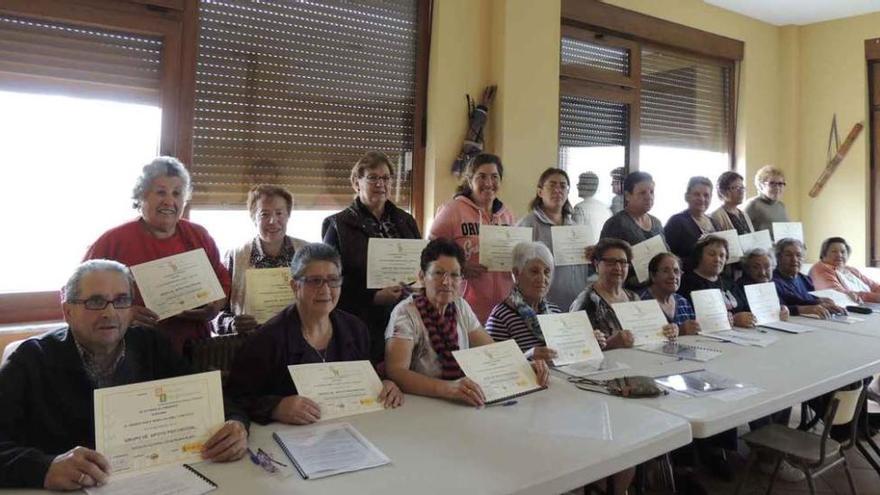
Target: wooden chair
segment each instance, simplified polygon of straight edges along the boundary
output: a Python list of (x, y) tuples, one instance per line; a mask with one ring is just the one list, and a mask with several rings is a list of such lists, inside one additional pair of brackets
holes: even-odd
[(245, 334), (228, 334), (186, 342), (184, 349), (184, 355), (192, 364), (195, 371), (202, 372), (220, 370), (224, 384), (228, 376), (237, 351), (247, 340), (249, 336)]
[[(759, 449), (776, 455), (776, 465), (771, 476), (767, 494), (771, 493), (780, 467), (783, 460), (804, 472), (811, 495), (816, 493), (813, 478), (838, 465), (843, 464), (852, 495), (857, 494), (849, 466), (844, 453), (857, 444), (859, 421), (867, 396), (867, 388), (863, 385), (853, 390), (839, 390), (835, 392), (823, 420), (823, 429), (821, 434), (791, 428), (777, 424), (771, 424), (749, 433), (741, 438), (752, 448), (749, 460), (735, 493), (739, 494), (758, 458)], [(829, 438), (832, 426), (849, 425), (849, 437), (842, 442)]]

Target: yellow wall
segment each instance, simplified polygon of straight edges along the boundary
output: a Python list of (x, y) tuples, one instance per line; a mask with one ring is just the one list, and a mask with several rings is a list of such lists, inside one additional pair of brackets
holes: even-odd
[[(737, 168), (746, 176), (750, 195), (755, 193), (751, 178), (758, 167), (773, 163), (785, 171), (789, 185), (784, 198), (792, 218), (804, 221), (806, 238), (812, 260), (822, 239), (833, 234), (845, 235), (854, 247), (853, 262), (864, 263), (867, 250), (867, 194), (868, 146), (863, 134), (820, 198), (813, 200), (806, 195), (823, 166), (830, 117), (836, 111), (841, 132), (845, 134), (854, 122), (867, 119), (866, 84), (863, 40), (880, 36), (880, 13), (811, 25), (778, 27), (693, 0), (608, 0), (608, 3), (745, 42), (745, 56), (741, 64), (738, 93)], [(448, 171), (465, 133), (464, 94), (478, 95), (485, 84), (499, 84), (499, 94), (490, 113), (487, 150), (500, 154), (507, 168), (500, 198), (519, 215), (523, 214), (540, 170), (557, 162), (559, 24), (560, 0), (435, 0), (434, 24), (429, 81), (427, 188), (425, 204), (429, 219), (438, 206), (451, 197), (455, 182)], [(839, 222), (840, 213), (845, 213), (846, 222)]]

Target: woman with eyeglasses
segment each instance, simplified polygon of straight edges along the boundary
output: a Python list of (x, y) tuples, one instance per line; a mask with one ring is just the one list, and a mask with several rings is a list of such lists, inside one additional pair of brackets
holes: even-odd
[(481, 153), (472, 159), (468, 164), (452, 200), (443, 205), (436, 216), (429, 235), (430, 239), (442, 238), (451, 239), (463, 249), (466, 257), (462, 267), (463, 283), (463, 296), (472, 308), (480, 322), (486, 322), (491, 309), (508, 295), (513, 283), (509, 272), (490, 272), (479, 261), (479, 237), (481, 224), (509, 226), (516, 224), (514, 215), (497, 197), (504, 174), (504, 168), (499, 157), (493, 154)]
[[(389, 377), (397, 383), (404, 392), (456, 401), (477, 407), (484, 405), (485, 397), (479, 385), (464, 375), (453, 355), (453, 351), (491, 344), (493, 340), (483, 327), (467, 301), (460, 296), (459, 288), (462, 282), (465, 256), (460, 246), (451, 240), (440, 238), (431, 241), (421, 253), (419, 280), (425, 287), (397, 305), (394, 309), (386, 331), (386, 371)], [(532, 363), (540, 385), (547, 385), (550, 371), (543, 359)]]
[(718, 208), (709, 215), (716, 224), (719, 231), (730, 230), (736, 230), (739, 235), (753, 233), (755, 229), (749, 216), (744, 213), (738, 206), (743, 203), (745, 193), (744, 180), (741, 175), (733, 171), (728, 171), (721, 174), (717, 180), (717, 195), (723, 202), (722, 206)]
[(390, 200), (393, 180), (393, 167), (388, 157), (380, 152), (372, 151), (365, 154), (353, 167), (350, 178), (356, 197), (350, 206), (324, 220), (322, 227), (323, 242), (337, 249), (341, 255), (342, 271), (345, 275), (339, 303), (339, 308), (359, 317), (367, 326), (370, 332), (370, 360), (376, 364), (384, 359), (384, 332), (392, 307), (410, 292), (407, 287), (402, 285), (391, 286), (380, 289), (368, 289), (366, 279), (369, 238), (386, 238), (419, 239), (421, 234), (415, 220), (410, 214), (398, 207)]
[(694, 335), (700, 333), (700, 326), (696, 319), (695, 311), (689, 301), (676, 292), (680, 289), (682, 273), (681, 262), (677, 256), (671, 253), (659, 253), (650, 260), (648, 268), (650, 285), (639, 294), (642, 300), (656, 299), (659, 304), (668, 322), (677, 326), (681, 335)]
[(747, 201), (744, 210), (750, 219), (756, 231), (771, 229), (773, 222), (788, 222), (789, 218), (782, 197), (786, 183), (784, 173), (779, 169), (771, 165), (766, 165), (758, 170), (755, 176), (755, 184), (759, 194)]
[[(226, 393), (246, 410), (251, 419), (263, 424), (275, 421), (290, 424), (309, 424), (321, 419), (321, 408), (310, 398), (299, 395), (288, 371), (288, 365), (364, 360), (369, 359), (369, 334), (363, 322), (353, 315), (335, 308), (340, 297), (342, 282), (340, 257), (335, 249), (323, 243), (307, 244), (297, 251), (291, 263), (291, 287), (294, 293), (293, 303), (263, 325), (237, 352), (226, 387)], [(403, 401), (403, 396), (398, 387), (389, 380), (383, 380), (383, 388), (377, 400), (387, 407), (399, 407)]]
[[(552, 226), (577, 225), (572, 217), (573, 209), (568, 199), (570, 184), (569, 177), (564, 170), (552, 167), (545, 170), (538, 179), (537, 192), (529, 206), (531, 212), (519, 221), (518, 225), (533, 228), (533, 240), (543, 243), (553, 252), (553, 245), (551, 232)], [(556, 306), (568, 308), (586, 284), (589, 276), (588, 264), (555, 267), (555, 272), (546, 298)]]

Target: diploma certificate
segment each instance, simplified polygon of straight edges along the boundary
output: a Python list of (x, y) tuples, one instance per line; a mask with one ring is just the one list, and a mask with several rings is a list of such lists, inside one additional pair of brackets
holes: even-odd
[(777, 242), (782, 239), (787, 238), (793, 238), (804, 242), (803, 227), (801, 222), (772, 222), (772, 230), (774, 242)]
[(611, 305), (623, 329), (630, 330), (635, 338), (634, 346), (649, 344), (666, 342), (668, 340), (663, 333), (663, 327), (668, 324), (666, 317), (656, 300), (646, 300), (629, 302), (615, 303)]
[(719, 289), (708, 289), (704, 290), (691, 291), (691, 296), (697, 320), (700, 325), (701, 333), (711, 333), (726, 330), (730, 330), (731, 326), (723, 295)]
[(320, 363), (294, 365), (288, 366), (289, 372), (299, 394), (316, 402), (320, 407), (322, 421), (350, 415), (375, 411), (385, 409), (378, 399), (383, 386), (370, 361), (357, 361)]
[(280, 267), (278, 268), (254, 269), (247, 269), (245, 273), (245, 284), (246, 282), (244, 313), (251, 315), (261, 324), (274, 316), (293, 302), (294, 295), (290, 283), (291, 277), (289, 268)]
[(180, 377), (98, 389), (94, 390), (94, 406), (96, 450), (106, 456), (110, 463), (114, 476), (141, 471), (155, 467), (201, 461), (202, 446), (225, 422), (220, 370)]
[(589, 320), (584, 310), (570, 313), (536, 315), (547, 346), (557, 352), (557, 356), (553, 361), (554, 366), (559, 366), (591, 360), (601, 361), (604, 356), (594, 334)]
[(744, 287), (750, 310), (757, 320), (758, 325), (780, 321), (780, 314), (781, 306), (774, 282), (766, 282), (768, 283), (751, 284)]
[(649, 276), (648, 266), (651, 259), (658, 254), (663, 253), (668, 251), (667, 247), (662, 236), (658, 235), (632, 246), (633, 259), (631, 261), (639, 282), (641, 283), (647, 281)]
[(226, 297), (224, 292), (203, 248), (166, 257), (130, 267), (146, 307), (158, 314), (160, 320), (176, 315)]
[(597, 239), (589, 226), (585, 225), (577, 225), (573, 226), (551, 226), (551, 237), (553, 248), (553, 253), (554, 261), (556, 266), (581, 265), (589, 263), (586, 257), (586, 248), (596, 243)]
[(741, 248), (744, 253), (756, 248), (762, 248), (772, 252), (773, 246), (773, 242), (771, 238), (769, 230), (763, 230), (755, 232), (740, 235), (739, 238)]
[(401, 283), (413, 286), (419, 286), (417, 282), (417, 275), (420, 269), (420, 261), (421, 253), (429, 241), (421, 239), (398, 239), (370, 238), (368, 242), (367, 265), (367, 289), (379, 289), (391, 286), (395, 286)]
[(478, 384), (481, 388), (485, 396), (486, 404), (490, 404), (542, 389), (532, 368), (514, 340), (510, 339), (505, 341), (464, 350), (452, 351), (453, 355), (465, 375)]
[(833, 289), (825, 289), (823, 290), (818, 290), (810, 292), (811, 295), (820, 298), (826, 298), (830, 299), (838, 306), (844, 308), (849, 305), (857, 305), (857, 303), (850, 298), (847, 294)]
[(706, 234), (701, 237), (702, 238), (709, 236), (714, 236), (725, 240), (728, 245), (728, 257), (726, 261), (726, 265), (740, 261), (744, 253), (743, 249), (740, 244), (738, 232), (734, 229), (731, 230), (719, 231)]
[(533, 229), (529, 227), (517, 227), (488, 225), (484, 224), (480, 226), (479, 240), (480, 244), (479, 251), (479, 259), (481, 264), (487, 267), (489, 271), (496, 271), (509, 272), (512, 268), (512, 257), (513, 249), (519, 242), (531, 242), (533, 238)]

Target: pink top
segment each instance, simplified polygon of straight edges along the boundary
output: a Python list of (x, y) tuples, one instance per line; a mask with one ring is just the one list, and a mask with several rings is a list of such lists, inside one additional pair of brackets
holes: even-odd
[[(813, 265), (810, 271), (810, 275), (817, 290), (826, 289), (834, 289), (843, 292), (856, 292), (865, 302), (880, 302), (880, 285), (854, 268), (847, 266), (843, 268), (847, 273), (838, 273), (834, 266), (821, 261)], [(854, 287), (844, 279), (848, 276), (862, 282), (865, 286), (858, 287)]]
[[(459, 195), (441, 207), (432, 225), (429, 238), (449, 238), (464, 249), (466, 261), (479, 263), (479, 225), (484, 224), (510, 226), (515, 224), (514, 215), (496, 198), (491, 217), (487, 218), (485, 212), (474, 204), (467, 196)], [(470, 305), (481, 323), (485, 324), (493, 307), (507, 297), (513, 285), (512, 275), (507, 272), (488, 272), (475, 279), (466, 280), (462, 282), (463, 297)]]
[[(182, 219), (177, 223), (175, 235), (165, 239), (158, 239), (146, 229), (139, 218), (109, 230), (99, 237), (88, 249), (83, 259), (110, 259), (131, 266), (204, 247), (207, 256), (227, 297), (230, 290), (231, 280), (228, 272), (221, 262), (215, 242), (204, 227)], [(210, 322), (201, 322), (175, 317), (160, 321), (157, 326), (172, 343), (177, 352), (181, 352), (186, 341), (210, 336)], [(143, 300), (136, 290), (135, 305), (143, 305)]]

